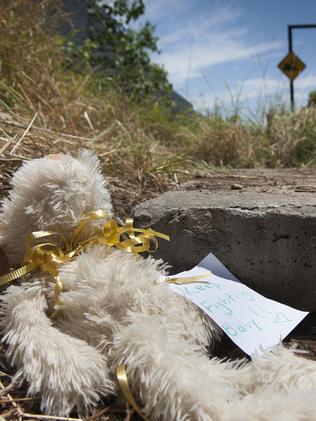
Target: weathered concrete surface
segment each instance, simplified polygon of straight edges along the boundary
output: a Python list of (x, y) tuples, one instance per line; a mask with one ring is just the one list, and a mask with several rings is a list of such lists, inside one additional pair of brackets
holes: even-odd
[(192, 190), (171, 191), (137, 206), (134, 211), (137, 226), (148, 225), (171, 236), (172, 242), (160, 241), (155, 257), (161, 257), (172, 265), (174, 272), (191, 268), (211, 251), (242, 281), (259, 292), (292, 306), (311, 311), (316, 311), (316, 195), (312, 189), (283, 189), (281, 193), (277, 191), (269, 192), (230, 187), (214, 191), (202, 189), (198, 190), (190, 183), (184, 187)]

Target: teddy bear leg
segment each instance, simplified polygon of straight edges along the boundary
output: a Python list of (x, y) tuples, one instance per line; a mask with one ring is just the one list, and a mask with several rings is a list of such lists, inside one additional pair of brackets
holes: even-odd
[(228, 402), (239, 398), (239, 394), (226, 375), (225, 363), (221, 364), (217, 359), (209, 360), (207, 356), (194, 344), (185, 340), (175, 330), (172, 321), (165, 316), (154, 315), (144, 316), (130, 314), (129, 319), (131, 323), (120, 330), (114, 338), (114, 343), (111, 359), (113, 372), (119, 364), (125, 364), (130, 387), (135, 397), (139, 398), (143, 404), (142, 412), (152, 420), (182, 420), (187, 419), (209, 421), (223, 420), (222, 415), (223, 407)]
[[(316, 390), (316, 362), (308, 358), (308, 353), (302, 352), (300, 356), (298, 351), (291, 349), (287, 349), (281, 344), (266, 352), (262, 355), (254, 356), (250, 362), (243, 361), (237, 362), (233, 361), (225, 363), (227, 380), (229, 379), (240, 392), (244, 396), (256, 393), (257, 390), (273, 387), (286, 394), (289, 389), (293, 389), (300, 391)], [(225, 372), (221, 375), (225, 378)]]
[(316, 412), (315, 389), (311, 390), (301, 391), (290, 389), (286, 391), (281, 391), (276, 387), (270, 386), (263, 389), (236, 402), (223, 406), (222, 416), (221, 420), (226, 421), (243, 421), (247, 420), (256, 421), (314, 421)]
[(301, 352), (301, 356), (299, 355), (300, 351), (295, 351), (295, 349), (287, 349), (282, 345), (278, 345), (269, 352), (267, 352), (260, 356), (254, 357), (250, 365), (254, 380), (254, 387), (261, 387), (264, 385), (271, 384), (275, 386), (280, 390), (287, 391), (289, 388), (298, 390), (308, 390), (312, 389), (316, 390), (316, 361), (306, 358), (304, 356), (308, 357), (308, 353)]
[(3, 335), (3, 340), (7, 345), (7, 354), (12, 364), (16, 366), (22, 374), (23, 379), (28, 382), (28, 394), (32, 396), (41, 393), (41, 408), (45, 413), (66, 416), (76, 407), (83, 414), (100, 399), (101, 395), (113, 393), (113, 385), (108, 376), (107, 363), (105, 358), (100, 352), (83, 341), (63, 333), (53, 326), (52, 321), (46, 316), (47, 304), (39, 288), (24, 283), (23, 287), (11, 286), (1, 298), (1, 327)]
[(239, 372), (233, 374), (235, 386), (243, 393), (240, 399), (233, 404), (224, 406), (223, 420), (232, 421), (243, 421), (247, 419), (255, 421), (287, 421), (298, 420), (311, 421), (315, 419), (316, 407), (315, 393), (316, 389), (316, 362), (302, 357), (295, 354), (293, 350), (284, 348), (281, 344), (268, 352), (268, 351), (262, 355), (254, 357), (251, 362), (241, 368)]

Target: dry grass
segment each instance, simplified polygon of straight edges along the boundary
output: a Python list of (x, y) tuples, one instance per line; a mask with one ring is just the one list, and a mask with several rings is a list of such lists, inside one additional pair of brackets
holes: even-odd
[[(100, 406), (94, 410), (90, 416), (85, 418), (79, 418), (75, 415), (69, 417), (53, 416), (43, 414), (39, 409), (39, 397), (27, 397), (25, 385), (19, 386), (15, 384), (11, 384), (11, 372), (10, 368), (6, 367), (6, 362), (2, 360), (2, 365), (5, 370), (0, 372), (0, 421), (35, 421), (39, 420), (44, 421), (48, 420), (53, 421), (111, 421), (122, 420), (126, 421), (131, 419), (133, 412), (126, 406), (121, 406), (114, 402), (114, 400), (102, 403), (100, 403)], [(1, 355), (5, 351), (1, 349)], [(134, 415), (132, 419), (137, 419)]]
[(302, 109), (298, 114), (285, 114), (275, 117), (269, 131), (269, 134), (272, 140), (271, 150), (272, 152), (273, 166), (285, 166), (289, 167), (300, 166), (303, 162), (305, 166), (316, 166), (316, 107)]
[[(6, 148), (5, 152), (12, 152), (12, 148), (5, 146), (8, 140), (15, 148), (14, 153), (26, 158), (41, 156), (47, 153), (77, 151), (81, 148), (93, 149), (102, 159), (106, 173), (140, 185), (165, 183), (160, 174), (168, 175), (176, 169), (179, 157), (172, 156), (143, 123), (137, 107), (114, 91), (110, 86), (107, 90), (101, 89), (98, 78), (89, 71), (82, 73), (67, 68), (63, 51), (57, 44), (54, 29), (56, 25), (52, 17), (47, 25), (47, 8), (54, 5), (51, 15), (55, 9), (55, 2), (51, 0), (35, 3), (30, 0), (8, 0), (2, 8), (3, 15), (1, 19), (0, 36), (1, 77), (0, 82), (0, 148)], [(21, 142), (21, 130), (24, 130), (36, 114), (36, 118), (29, 133)], [(21, 144), (15, 143), (20, 138)]]
[[(62, 14), (57, 1), (49, 0), (35, 3), (31, 0), (5, 0), (1, 10), (0, 37), (1, 76), (0, 83), (0, 148), (5, 146), (5, 141), (11, 138), (12, 145), (16, 145), (16, 140), (21, 138), (21, 131), (19, 127), (7, 124), (8, 120), (20, 124), (23, 131), (36, 114), (31, 130), (13, 152), (27, 158), (60, 151), (74, 151), (84, 147), (94, 150), (102, 158), (105, 173), (136, 184), (141, 187), (145, 185), (159, 186), (167, 184), (176, 177), (184, 177), (196, 169), (210, 171), (216, 167), (255, 167), (262, 166), (275, 167), (315, 165), (316, 147), (316, 111), (312, 108), (300, 111), (296, 114), (275, 111), (269, 114), (267, 123), (256, 123), (242, 120), (235, 112), (234, 118), (222, 118), (218, 112), (207, 117), (193, 113), (175, 118), (168, 109), (156, 103), (142, 105), (130, 103), (129, 99), (118, 94), (111, 85), (95, 76), (84, 62), (85, 72), (76, 71), (65, 65), (67, 58), (56, 39), (56, 23)], [(47, 20), (47, 9), (51, 12)]]

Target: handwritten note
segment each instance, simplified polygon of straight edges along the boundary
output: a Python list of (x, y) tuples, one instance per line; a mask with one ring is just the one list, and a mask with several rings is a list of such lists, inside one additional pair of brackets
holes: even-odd
[(249, 288), (243, 284), (222, 265), (211, 253), (196, 267), (191, 270), (172, 276), (172, 278), (189, 277), (203, 275), (203, 283), (195, 283), (179, 285), (172, 284), (168, 285), (172, 290), (193, 302), (212, 318), (231, 339), (243, 350), (249, 355), (262, 352), (281, 342), (306, 316), (308, 312), (300, 311), (267, 298)]

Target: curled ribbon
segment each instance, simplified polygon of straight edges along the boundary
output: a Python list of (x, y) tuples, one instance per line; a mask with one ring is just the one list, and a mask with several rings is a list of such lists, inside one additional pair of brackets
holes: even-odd
[(213, 273), (209, 271), (209, 273), (204, 275), (199, 275), (188, 277), (178, 277), (174, 278), (166, 277), (164, 281), (169, 284), (174, 284), (178, 285), (196, 283), (209, 283), (206, 281), (201, 280), (203, 279), (210, 278), (210, 277), (212, 274)]
[[(74, 229), (69, 242), (61, 233), (52, 231), (36, 231), (27, 236), (25, 242), (25, 253), (23, 261), (23, 266), (4, 275), (0, 276), (0, 286), (7, 284), (37, 269), (50, 274), (55, 281), (54, 300), (55, 307), (61, 305), (60, 295), (62, 291), (62, 283), (58, 275), (58, 269), (60, 265), (68, 262), (82, 251), (92, 245), (103, 245), (120, 249), (132, 253), (136, 255), (143, 252), (153, 252), (157, 249), (158, 245), (157, 237), (170, 241), (169, 236), (155, 231), (150, 228), (146, 229), (135, 228), (133, 225), (133, 218), (128, 218), (125, 224), (120, 226), (114, 218), (110, 219), (107, 213), (100, 209), (86, 214)], [(104, 224), (100, 226), (92, 226), (89, 230), (89, 235), (83, 236), (88, 225), (99, 220), (105, 220)], [(36, 241), (49, 236), (50, 241), (33, 245), (35, 240)], [(51, 317), (56, 318), (58, 312), (55, 311)]]
[(81, 248), (92, 244), (101, 244), (127, 251), (136, 254), (144, 252), (155, 252), (159, 244), (156, 237), (169, 241), (170, 240), (169, 236), (155, 231), (150, 228), (145, 229), (135, 228), (133, 225), (133, 218), (127, 218), (125, 223), (123, 226), (119, 226), (118, 222), (114, 219), (109, 219), (107, 213), (100, 209), (99, 210), (87, 213), (74, 230), (71, 242), (72, 246), (79, 240), (86, 225), (93, 221), (99, 220), (101, 219), (106, 221), (102, 226), (96, 228), (93, 236), (84, 241), (79, 241), (79, 245)]
[(124, 365), (119, 365), (116, 370), (116, 374), (118, 382), (124, 396), (128, 402), (134, 409), (138, 414), (144, 421), (148, 421), (150, 420), (143, 415), (141, 410), (137, 404), (130, 389), (128, 382), (127, 376), (126, 369)]

